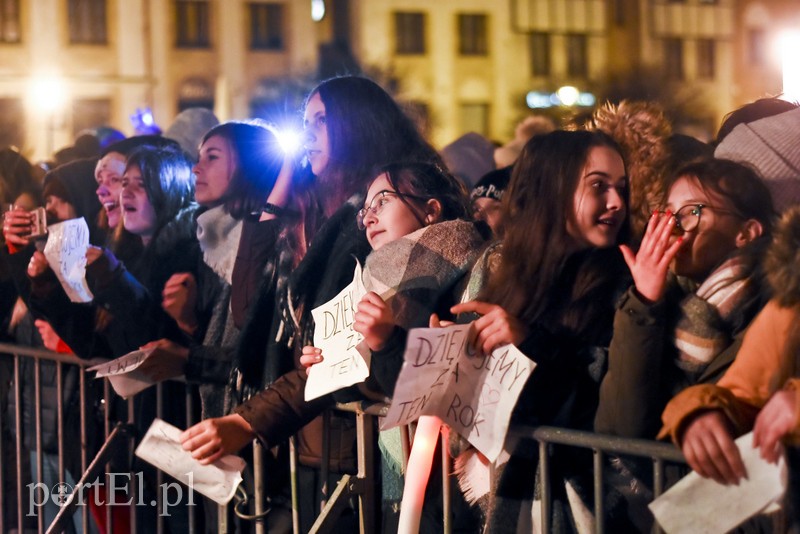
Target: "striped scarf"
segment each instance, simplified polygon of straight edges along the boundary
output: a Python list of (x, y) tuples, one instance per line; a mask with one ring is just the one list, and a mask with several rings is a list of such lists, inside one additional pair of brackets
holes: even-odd
[(686, 296), (680, 304), (681, 314), (674, 332), (674, 344), (678, 352), (676, 363), (678, 367), (691, 376), (698, 378), (716, 356), (731, 344), (733, 337), (732, 317), (742, 304), (748, 301), (758, 291), (751, 274), (741, 254), (735, 254), (719, 266), (700, 286), (695, 292)]

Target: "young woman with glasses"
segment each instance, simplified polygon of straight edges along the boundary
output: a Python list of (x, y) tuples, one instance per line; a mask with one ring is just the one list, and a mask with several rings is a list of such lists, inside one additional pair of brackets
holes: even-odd
[(660, 415), (669, 399), (690, 385), (716, 382), (733, 361), (747, 327), (769, 298), (762, 281), (761, 259), (772, 229), (774, 213), (770, 194), (761, 179), (748, 167), (726, 160), (706, 160), (683, 167), (669, 188), (666, 208), (653, 213), (638, 252), (623, 246), (622, 250), (635, 282), (624, 296), (615, 315), (614, 334), (610, 349), (608, 371), (603, 381), (595, 427), (597, 431), (629, 437), (654, 438), (660, 427)]

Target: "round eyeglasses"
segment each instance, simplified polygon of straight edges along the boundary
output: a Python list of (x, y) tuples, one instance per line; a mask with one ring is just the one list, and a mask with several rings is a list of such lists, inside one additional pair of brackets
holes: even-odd
[[(382, 190), (375, 194), (366, 207), (361, 209), (357, 213), (356, 220), (359, 230), (366, 230), (365, 219), (370, 212), (375, 216), (379, 215), (385, 206), (390, 203), (392, 198), (396, 197), (407, 204), (404, 199), (409, 199), (423, 201), (428, 199), (419, 196), (394, 192), (396, 191)], [(418, 217), (415, 211), (414, 215)]]
[(722, 213), (740, 217), (740, 215), (736, 212), (722, 208), (707, 205), (700, 203), (695, 204), (690, 204), (680, 207), (673, 215), (676, 222), (676, 228), (685, 232), (689, 232), (695, 230), (699, 225), (703, 209), (710, 209)]

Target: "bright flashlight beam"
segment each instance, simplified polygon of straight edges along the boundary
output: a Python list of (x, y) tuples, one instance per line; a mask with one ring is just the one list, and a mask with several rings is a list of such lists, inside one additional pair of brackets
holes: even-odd
[(783, 33), (781, 40), (781, 47), (783, 78), (783, 88), (784, 98), (793, 101), (800, 101), (800, 63), (797, 59), (797, 53), (800, 48), (800, 32), (796, 31)]
[(277, 130), (275, 133), (282, 150), (288, 154), (293, 154), (298, 151), (301, 146), (302, 140), (301, 134), (292, 130)]

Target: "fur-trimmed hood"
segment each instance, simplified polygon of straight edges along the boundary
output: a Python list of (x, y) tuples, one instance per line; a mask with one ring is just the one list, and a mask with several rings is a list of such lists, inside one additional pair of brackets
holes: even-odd
[(638, 241), (643, 234), (648, 220), (653, 210), (662, 206), (666, 195), (666, 185), (670, 158), (669, 139), (672, 133), (672, 128), (662, 108), (655, 103), (630, 101), (624, 100), (617, 105), (608, 103), (597, 109), (591, 119), (585, 126), (587, 130), (600, 130), (611, 136), (620, 146), (625, 163), (630, 185), (630, 201), (629, 211), (633, 238)]
[(783, 216), (774, 231), (774, 236), (766, 255), (765, 265), (768, 281), (774, 293), (774, 297), (782, 307), (794, 306), (800, 304), (800, 206), (796, 206), (789, 209)]

